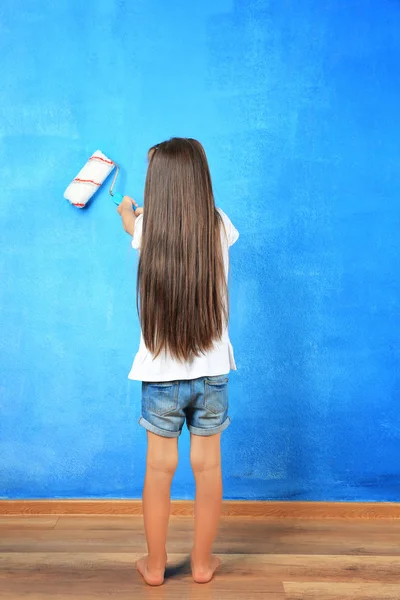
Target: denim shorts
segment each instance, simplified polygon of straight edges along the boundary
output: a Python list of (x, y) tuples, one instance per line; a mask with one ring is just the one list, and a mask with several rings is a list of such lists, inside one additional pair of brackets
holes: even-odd
[(185, 380), (166, 382), (142, 382), (142, 416), (138, 422), (147, 430), (163, 437), (179, 437), (185, 421), (190, 432), (197, 435), (210, 436), (220, 432), (227, 428), (230, 422), (228, 415), (228, 375), (209, 376), (191, 380)]

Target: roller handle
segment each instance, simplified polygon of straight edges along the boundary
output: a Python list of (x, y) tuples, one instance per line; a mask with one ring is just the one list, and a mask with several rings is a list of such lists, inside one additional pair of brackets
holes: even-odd
[[(124, 195), (120, 193), (114, 193), (113, 189), (119, 174), (119, 167), (117, 163), (113, 163), (115, 168), (115, 173), (110, 187), (109, 192), (114, 202), (117, 206), (120, 205), (124, 197)], [(137, 207), (134, 207), (134, 211), (139, 207), (135, 206)]]

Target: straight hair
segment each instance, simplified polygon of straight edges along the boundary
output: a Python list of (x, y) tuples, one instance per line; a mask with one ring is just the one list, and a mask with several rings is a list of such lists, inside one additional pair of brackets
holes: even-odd
[(180, 361), (189, 361), (211, 349), (221, 337), (228, 321), (228, 292), (223, 260), (221, 237), (222, 219), (215, 206), (211, 177), (205, 151), (199, 142), (190, 138), (173, 138), (151, 148), (148, 155), (149, 163), (145, 186), (142, 240), (137, 279), (137, 304), (144, 342), (149, 351), (156, 357), (163, 351), (169, 351), (170, 355)]

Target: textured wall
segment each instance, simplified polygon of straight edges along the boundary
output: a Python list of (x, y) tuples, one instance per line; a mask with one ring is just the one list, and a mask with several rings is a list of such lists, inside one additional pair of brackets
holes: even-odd
[[(240, 243), (232, 250), (232, 337), (240, 370), (231, 377), (231, 416), (234, 423), (223, 436), (225, 492), (227, 498), (279, 498), (320, 500), (394, 500), (400, 497), (400, 450), (400, 315), (399, 311), (400, 139), (400, 3), (390, 0), (340, 2), (336, 0), (214, 0), (210, 2), (118, 0), (62, 0), (55, 2), (3, 0), (0, 7), (0, 48), (3, 63), (0, 90), (1, 269), (0, 276), (1, 327), (0, 342), (0, 496), (7, 498), (56, 497), (139, 497), (144, 473), (145, 433), (138, 426), (140, 387), (126, 379), (140, 334), (134, 305), (136, 261), (105, 188), (85, 212), (73, 208), (62, 197), (65, 186), (97, 147), (124, 166), (118, 189), (142, 199), (146, 147), (171, 135), (199, 136), (209, 154), (217, 200), (241, 231)], [(173, 489), (174, 497), (192, 498), (193, 487), (188, 458), (187, 432), (180, 439), (181, 461)]]

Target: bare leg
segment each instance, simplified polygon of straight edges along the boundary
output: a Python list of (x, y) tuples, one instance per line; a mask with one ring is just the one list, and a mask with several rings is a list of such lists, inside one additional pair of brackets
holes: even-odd
[(176, 469), (178, 460), (178, 453), (177, 438), (166, 438), (147, 432), (148, 442), (146, 473), (143, 495), (143, 509), (145, 529), (148, 551), (148, 556), (139, 560), (136, 565), (138, 570), (149, 585), (161, 585), (164, 580), (164, 575), (167, 558), (166, 549), (166, 544), (170, 507), (170, 490), (172, 479)]
[(192, 575), (195, 582), (205, 583), (211, 580), (220, 562), (218, 558), (211, 553), (218, 526), (221, 511), (222, 497), (222, 488), (220, 442), (220, 434), (209, 436), (198, 436), (191, 433), (191, 450), (190, 455), (192, 467), (196, 482), (195, 515), (195, 532), (194, 545), (191, 556), (192, 566)]

